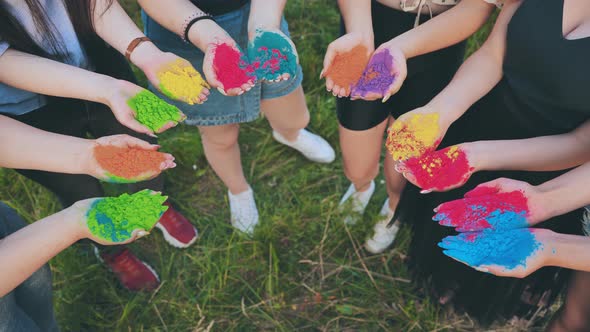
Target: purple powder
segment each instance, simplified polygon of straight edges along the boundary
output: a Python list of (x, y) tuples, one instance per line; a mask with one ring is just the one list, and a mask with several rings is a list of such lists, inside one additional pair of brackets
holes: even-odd
[(352, 95), (365, 97), (370, 93), (375, 93), (383, 96), (387, 91), (393, 82), (395, 77), (392, 73), (393, 67), (393, 58), (388, 50), (386, 49), (374, 54), (371, 58), (361, 77), (352, 89)]

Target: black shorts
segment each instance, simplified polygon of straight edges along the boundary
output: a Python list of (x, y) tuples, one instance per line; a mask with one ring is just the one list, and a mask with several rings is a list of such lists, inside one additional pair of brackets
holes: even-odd
[[(347, 129), (360, 131), (370, 129), (378, 125), (391, 115), (395, 118), (418, 107), (423, 106), (438, 94), (450, 81), (462, 63), (465, 51), (465, 41), (444, 49), (407, 60), (408, 74), (402, 88), (385, 103), (380, 100), (372, 101), (357, 100), (353, 101), (348, 98), (337, 98), (337, 113), (340, 124)], [(373, 0), (372, 7), (373, 26), (375, 37), (375, 47), (413, 28), (416, 14), (406, 13), (383, 5)], [(422, 15), (420, 22), (425, 22), (430, 19), (429, 15)], [(344, 25), (341, 23), (341, 30), (344, 34)]]

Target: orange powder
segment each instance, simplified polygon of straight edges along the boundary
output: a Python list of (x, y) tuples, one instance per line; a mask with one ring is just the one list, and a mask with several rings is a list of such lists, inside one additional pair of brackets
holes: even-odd
[(367, 48), (362, 45), (358, 45), (351, 50), (345, 53), (341, 53), (337, 54), (326, 72), (326, 76), (332, 79), (335, 84), (346, 89), (347, 94), (350, 93), (351, 86), (357, 82), (361, 76), (369, 60), (369, 56)]
[(101, 167), (112, 175), (126, 179), (133, 179), (147, 173), (159, 172), (161, 164), (165, 161), (165, 155), (157, 151), (132, 148), (124, 148), (112, 146), (99, 146), (94, 147), (94, 154), (95, 158)]

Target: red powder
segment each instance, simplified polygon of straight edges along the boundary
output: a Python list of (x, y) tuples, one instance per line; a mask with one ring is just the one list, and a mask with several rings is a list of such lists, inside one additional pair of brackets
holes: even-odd
[(416, 178), (416, 183), (420, 188), (425, 189), (444, 190), (448, 188), (465, 182), (474, 168), (469, 165), (465, 152), (456, 146), (452, 146), (441, 150), (408, 159), (405, 163), (406, 166)]
[(165, 154), (157, 151), (129, 148), (124, 148), (112, 146), (103, 146), (99, 145), (94, 148), (94, 156), (100, 166), (106, 171), (115, 176), (127, 179), (132, 179), (148, 173), (156, 173), (160, 172), (160, 166), (165, 160)]
[(357, 82), (361, 76), (369, 60), (368, 50), (364, 45), (359, 45), (347, 52), (337, 54), (326, 72), (326, 76), (333, 80), (335, 84), (346, 89), (346, 94), (350, 93), (351, 86)]
[(252, 73), (252, 68), (246, 63), (244, 54), (229, 44), (221, 43), (216, 46), (213, 62), (213, 66), (218, 79), (223, 85), (224, 90), (228, 90), (234, 88), (238, 88), (247, 83), (254, 80)]

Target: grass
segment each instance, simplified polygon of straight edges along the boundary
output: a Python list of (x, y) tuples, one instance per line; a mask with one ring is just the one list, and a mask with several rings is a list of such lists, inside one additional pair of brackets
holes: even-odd
[[(201, 237), (190, 249), (178, 250), (167, 245), (158, 231), (130, 246), (135, 253), (156, 268), (163, 283), (155, 293), (132, 293), (122, 289), (111, 274), (82, 246), (73, 246), (51, 261), (55, 292), (55, 310), (63, 331), (415, 331), (472, 330), (476, 328), (469, 318), (449, 313), (427, 299), (410, 282), (404, 255), (410, 239), (409, 231), (403, 228), (394, 248), (381, 255), (368, 256), (361, 246), (369, 232), (386, 195), (382, 177), (377, 178), (377, 191), (362, 222), (347, 228), (335, 208), (347, 185), (340, 159), (328, 166), (308, 162), (295, 152), (273, 142), (267, 121), (262, 119), (243, 126), (240, 139), (245, 173), (255, 190), (262, 223), (253, 239), (242, 238), (231, 230), (225, 188), (206, 163), (197, 129), (183, 125), (162, 136), (163, 150), (174, 153), (179, 167), (166, 173), (167, 190), (172, 200), (199, 229)], [(338, 10), (332, 2), (321, 0), (291, 0), (286, 11), (294, 41), (300, 53), (305, 75), (304, 86), (312, 116), (311, 129), (322, 134), (339, 150), (334, 98), (328, 94), (318, 78), (326, 45), (337, 36), (339, 21)], [(9, 170), (0, 170), (0, 199), (12, 206), (30, 222), (59, 210), (59, 204), (49, 192)], [(135, 0), (122, 2), (137, 21), (139, 17)], [(489, 25), (470, 42), (470, 51), (480, 45)], [(107, 191), (114, 194), (122, 189), (110, 186)]]

